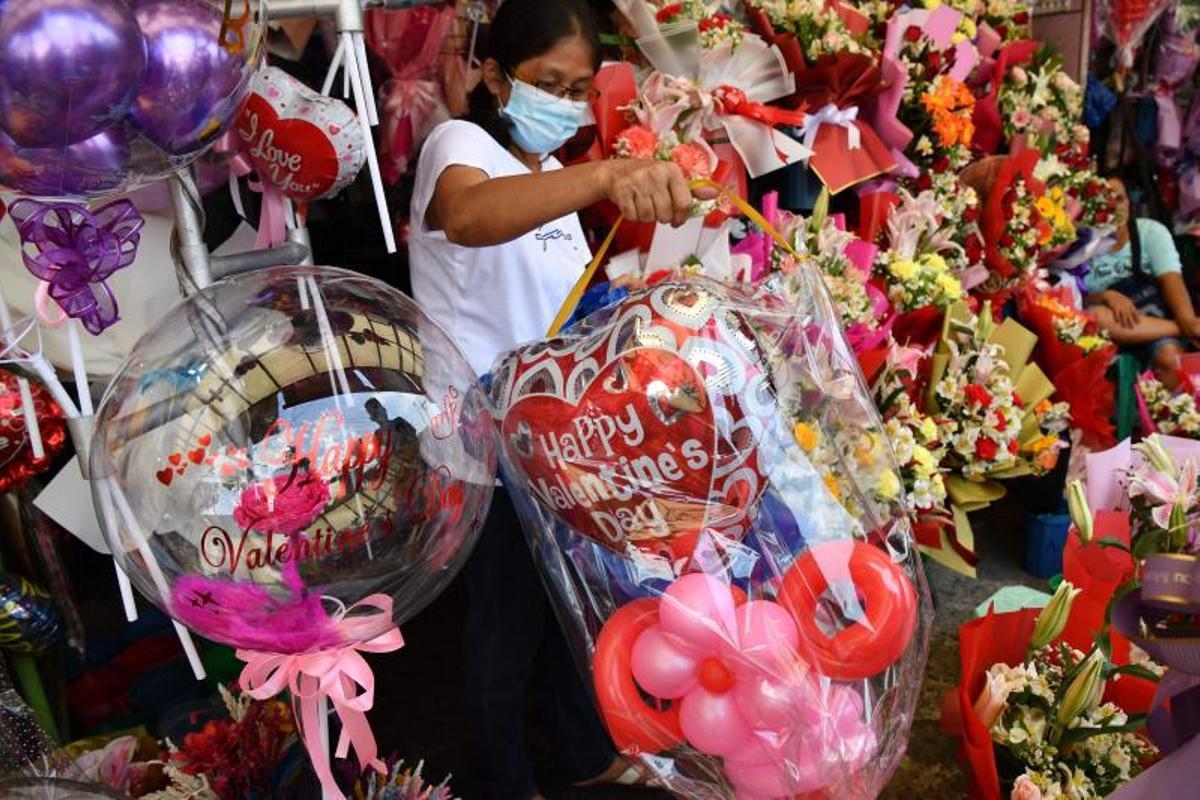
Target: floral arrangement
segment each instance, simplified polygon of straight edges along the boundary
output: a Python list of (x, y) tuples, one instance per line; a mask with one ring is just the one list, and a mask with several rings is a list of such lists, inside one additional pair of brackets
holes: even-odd
[[(1112, 702), (1102, 702), (1107, 676), (1112, 670), (1098, 649), (1087, 655), (1064, 644), (1040, 647), (1016, 667), (1003, 663), (993, 665), (986, 673), (984, 688), (975, 708), (994, 741), (1021, 770), (1012, 783), (1011, 800), (1105, 797), (1140, 773), (1142, 763), (1156, 752), (1154, 746), (1132, 731), (1141, 725), (1141, 719), (1132, 718)], [(1060, 585), (1071, 591), (1069, 582)]]
[(623, 130), (616, 138), (615, 151), (618, 158), (637, 159), (650, 159), (674, 163), (679, 166), (688, 179), (710, 178), (717, 165), (717, 157), (710, 146), (702, 139), (691, 141), (681, 141), (679, 135), (672, 131), (658, 133), (644, 125), (635, 125)]
[[(1029, 4), (1015, 0), (950, 0), (949, 4), (969, 17), (987, 25), (996, 32), (1003, 41), (1016, 41), (1028, 38), (1031, 32), (1030, 25), (1032, 16)], [(941, 0), (925, 0), (923, 6), (932, 8), (939, 4)]]
[(939, 421), (941, 436), (947, 443), (947, 464), (969, 481), (982, 481), (995, 474), (1021, 466), (1034, 474), (1041, 474), (1054, 468), (1060, 451), (1065, 445), (1058, 434), (1065, 428), (1070, 414), (1063, 403), (1051, 403), (1046, 396), (1032, 401), (1032, 407), (1017, 394), (1004, 344), (995, 337), (988, 306), (978, 318), (958, 306), (949, 310), (942, 342), (944, 350), (930, 388), (931, 410)]
[(934, 419), (922, 413), (912, 395), (914, 377), (905, 366), (890, 363), (873, 385), (873, 394), (878, 408), (885, 421), (885, 432), (900, 467), (900, 477), (908, 507), (919, 517), (946, 517), (947, 490), (939, 468), (945, 454), (945, 446), (941, 440), (939, 427)]
[(944, 308), (964, 298), (964, 292), (960, 281), (952, 272), (946, 260), (939, 253), (927, 252), (912, 258), (904, 258), (893, 253), (881, 271), (888, 287), (887, 294), (894, 307), (903, 311), (910, 311), (929, 306)]
[(426, 783), (423, 773), (424, 763), (419, 761), (415, 769), (405, 767), (402, 759), (397, 759), (386, 765), (384, 772), (355, 770), (356, 774), (348, 781), (352, 786), (347, 795), (354, 800), (458, 800), (449, 787), (449, 776), (436, 785)]
[(793, 34), (803, 47), (805, 57), (811, 63), (823, 56), (845, 53), (857, 53), (870, 54), (872, 51), (868, 44), (851, 34), (840, 17), (830, 9), (829, 5), (821, 0), (755, 0), (755, 6), (765, 12), (775, 30), (781, 33)]
[(1147, 372), (1138, 377), (1137, 390), (1144, 406), (1147, 418), (1154, 429), (1161, 433), (1190, 438), (1200, 438), (1200, 412), (1194, 395), (1186, 391), (1170, 391), (1153, 372)]
[(221, 694), (229, 717), (210, 720), (198, 731), (186, 734), (180, 746), (167, 742), (169, 754), (165, 761), (165, 769), (171, 784), (164, 790), (147, 796), (151, 800), (239, 800), (253, 796), (272, 797), (277, 788), (279, 767), (289, 749), (297, 739), (292, 711), (286, 703), (277, 700), (257, 701), (244, 694), (234, 695), (221, 687)]
[(730, 15), (719, 11), (711, 11), (703, 0), (682, 0), (682, 2), (671, 2), (658, 9), (656, 13), (656, 20), (661, 26), (686, 21), (696, 22), (702, 46), (708, 49), (714, 48), (726, 42), (736, 45), (741, 42), (745, 32), (744, 26)]
[(1081, 122), (1084, 94), (1081, 86), (1062, 70), (1061, 58), (1045, 50), (1038, 52), (1028, 66), (1013, 66), (1006, 75), (998, 95), (999, 106), (1004, 119), (1003, 132), (1010, 141), (1019, 136), (1024, 136), (1027, 145), (1039, 147), (1046, 152), (1052, 152), (1055, 148), (1088, 143), (1089, 131)]

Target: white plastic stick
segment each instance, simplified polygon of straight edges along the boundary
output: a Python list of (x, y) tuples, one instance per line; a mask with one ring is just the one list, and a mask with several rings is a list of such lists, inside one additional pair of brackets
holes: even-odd
[(297, 285), (301, 305), (301, 309), (306, 311), (310, 309), (310, 303), (308, 289), (308, 283), (305, 275), (297, 278)]
[[(114, 554), (113, 562), (122, 601), (126, 618), (130, 622), (137, 622), (138, 616), (136, 604), (131, 584), (128, 577), (121, 568)], [(110, 494), (106, 483), (100, 482), (98, 493), (105, 526), (115, 538), (118, 530), (115, 512)]]
[[(0, 334), (6, 334), (12, 329), (12, 320), (10, 312), (1, 290), (0, 293)], [(0, 339), (4, 338), (0, 335)]]
[[(385, 243), (386, 251), (390, 254), (396, 252), (396, 245), (379, 166), (371, 131), (365, 112), (366, 105), (364, 88), (356, 59), (347, 56), (344, 60), (353, 88), (355, 101), (364, 140), (367, 161)], [(347, 47), (351, 49), (350, 32), (343, 32), (341, 36)]]
[(373, 127), (379, 124), (374, 88), (371, 79), (364, 37), (362, 32), (354, 31), (351, 35), (353, 46), (353, 51), (357, 60), (359, 73), (365, 90), (366, 107), (369, 123)]
[(19, 377), (17, 381), (21, 398), (22, 410), (27, 431), (30, 441), (33, 456), (36, 461), (45, 458), (45, 451), (29, 382), (25, 377)]
[(353, 401), (345, 372), (344, 364), (341, 358), (337, 340), (333, 334), (319, 288), (312, 276), (305, 276), (309, 286), (309, 295), (316, 317), (323, 345), (326, 351), (327, 361), (337, 379), (337, 383), (333, 387), (335, 396), (341, 395), (347, 405), (351, 405)]
[(79, 328), (81, 324), (78, 320), (70, 319), (66, 324), (69, 349), (79, 403), (80, 416), (89, 417), (93, 415), (93, 408), (91, 394), (79, 336)]
[[(319, 739), (324, 750), (327, 756), (331, 753), (331, 749), (328, 714), (328, 696), (321, 694), (318, 701), (318, 725)], [(322, 800), (333, 800), (334, 796), (322, 785)]]
[(54, 370), (40, 353), (34, 353), (29, 357), (28, 365), (36, 374), (61, 408), (65, 416), (69, 419), (73, 419), (79, 417), (79, 411), (74, 402), (59, 380)]
[(344, 56), (345, 48), (344, 41), (340, 40), (334, 54), (322, 86), (321, 93), (323, 95), (329, 96), (337, 73), (342, 64)]
[[(158, 592), (164, 603), (170, 603), (170, 589), (144, 534), (128, 502), (120, 488), (111, 478), (106, 483), (118, 510), (124, 520), (127, 529), (144, 561)], [(189, 630), (180, 623), (173, 620), (173, 625), (197, 680), (202, 680), (207, 676), (198, 652)]]

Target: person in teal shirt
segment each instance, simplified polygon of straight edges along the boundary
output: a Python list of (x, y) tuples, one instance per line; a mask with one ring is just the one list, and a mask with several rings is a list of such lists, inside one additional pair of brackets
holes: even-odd
[[(1123, 184), (1114, 178), (1111, 184), (1118, 197), (1116, 219), (1116, 247), (1109, 253), (1094, 259), (1085, 281), (1088, 309), (1119, 346), (1134, 351), (1170, 388), (1175, 385), (1179, 358), (1190, 343), (1200, 343), (1200, 322), (1183, 278), (1181, 260), (1170, 231), (1158, 221), (1140, 218), (1129, 224), (1129, 201)], [(1132, 230), (1136, 228), (1138, 261), (1134, 257)]]

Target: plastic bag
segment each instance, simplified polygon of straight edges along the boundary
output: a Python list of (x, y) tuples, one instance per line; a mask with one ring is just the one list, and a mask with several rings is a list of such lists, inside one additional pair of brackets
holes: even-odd
[(700, 279), (671, 281), (638, 292), (585, 318), (562, 337), (522, 348), (502, 358), (492, 373), (491, 399), (501, 436), (505, 478), (579, 664), (590, 672), (600, 712), (618, 749), (640, 760), (668, 790), (688, 798), (873, 797), (882, 789), (904, 750), (926, 655), (931, 609), (889, 445), (816, 270), (803, 266), (751, 288)]

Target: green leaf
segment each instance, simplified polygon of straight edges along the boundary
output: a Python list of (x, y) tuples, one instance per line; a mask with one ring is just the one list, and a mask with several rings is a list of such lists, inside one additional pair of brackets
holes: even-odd
[(827, 186), (824, 185), (814, 205), (811, 218), (812, 227), (814, 235), (821, 230), (828, 216), (830, 199), (829, 191)]
[(1113, 537), (1104, 537), (1096, 541), (1098, 545), (1103, 548), (1115, 548), (1123, 551), (1127, 553), (1131, 552), (1130, 547), (1121, 541)]
[(1087, 728), (1079, 727), (1069, 729), (1063, 733), (1060, 739), (1060, 745), (1076, 744), (1097, 735), (1135, 732), (1145, 726), (1146, 714), (1137, 714), (1128, 716), (1128, 721), (1122, 725), (1111, 725), (1094, 728)]
[(1160, 676), (1156, 673), (1140, 665), (1134, 664), (1128, 664), (1122, 666), (1113, 668), (1110, 675), (1124, 674), (1145, 679), (1156, 683), (1160, 681)]
[(1163, 541), (1165, 531), (1155, 530), (1157, 531), (1146, 532), (1137, 536), (1132, 545), (1132, 553), (1135, 558), (1141, 559), (1153, 553), (1164, 552), (1166, 548)]

